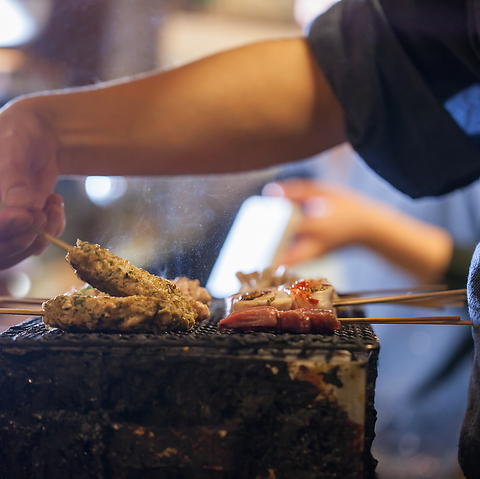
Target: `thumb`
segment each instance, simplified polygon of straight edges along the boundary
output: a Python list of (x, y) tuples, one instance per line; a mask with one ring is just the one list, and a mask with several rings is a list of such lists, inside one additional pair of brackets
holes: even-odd
[(25, 184), (14, 184), (8, 188), (2, 196), (2, 205), (9, 207), (20, 207), (28, 209), (33, 205), (33, 201), (32, 188)]

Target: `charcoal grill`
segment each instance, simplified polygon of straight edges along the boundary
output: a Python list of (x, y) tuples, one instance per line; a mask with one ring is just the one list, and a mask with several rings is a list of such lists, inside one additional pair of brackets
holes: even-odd
[(40, 318), (33, 318), (10, 328), (0, 336), (0, 477), (61, 478), (130, 478), (307, 479), (328, 478), (358, 479), (375, 477), (375, 461), (371, 454), (375, 420), (374, 393), (379, 343), (370, 326), (345, 326), (331, 335), (218, 331), (216, 324), (224, 316), (224, 302), (216, 299), (212, 306), (212, 317), (189, 332), (166, 333), (162, 335), (130, 334), (67, 333), (56, 329), (47, 329)]

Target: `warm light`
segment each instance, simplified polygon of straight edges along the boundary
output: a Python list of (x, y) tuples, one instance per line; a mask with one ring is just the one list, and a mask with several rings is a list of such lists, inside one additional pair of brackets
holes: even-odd
[(37, 25), (34, 17), (23, 4), (14, 0), (0, 0), (0, 46), (5, 47), (20, 45), (29, 41), (37, 34)]
[(85, 190), (88, 197), (92, 202), (100, 206), (105, 206), (112, 203), (120, 198), (127, 191), (127, 181), (122, 177), (91, 176), (86, 178), (85, 183)]
[(12, 297), (17, 298), (22, 298), (26, 296), (29, 292), (32, 284), (29, 276), (25, 273), (21, 271), (15, 271), (8, 277), (6, 285), (8, 291)]

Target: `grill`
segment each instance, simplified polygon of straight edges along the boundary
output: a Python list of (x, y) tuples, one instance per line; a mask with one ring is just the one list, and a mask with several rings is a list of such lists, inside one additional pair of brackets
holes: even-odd
[(217, 300), (212, 304), (212, 317), (188, 332), (165, 333), (159, 336), (147, 334), (74, 334), (46, 328), (40, 318), (33, 318), (10, 328), (0, 337), (0, 443), (7, 445), (0, 454), (0, 477), (124, 477), (252, 479), (374, 478), (375, 464), (370, 451), (375, 422), (374, 391), (379, 344), (370, 326), (345, 326), (331, 335), (218, 331), (216, 324), (224, 315), (224, 301)]
[[(332, 350), (345, 349), (353, 352), (366, 351), (378, 348), (378, 340), (372, 329), (368, 326), (345, 325), (332, 335), (312, 334), (298, 334), (275, 332), (240, 333), (229, 330), (218, 331), (217, 322), (224, 317), (224, 300), (214, 300), (211, 309), (211, 317), (187, 332), (169, 332), (159, 336), (148, 334), (121, 334), (81, 333), (69, 334), (57, 329), (47, 329), (41, 318), (34, 318), (11, 327), (0, 336), (0, 347), (14, 347), (21, 342), (24, 348), (36, 348), (48, 345), (55, 347), (126, 347), (131, 348), (142, 347), (205, 347), (230, 351), (250, 349), (252, 353), (259, 348), (264, 348), (273, 353), (276, 348), (281, 355), (283, 349), (299, 348), (305, 353), (321, 350)], [(361, 312), (352, 310), (348, 316), (362, 316)]]

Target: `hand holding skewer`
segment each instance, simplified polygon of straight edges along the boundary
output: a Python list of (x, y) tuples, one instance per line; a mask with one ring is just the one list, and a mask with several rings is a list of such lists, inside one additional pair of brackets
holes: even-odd
[(43, 237), (52, 243), (68, 252), (68, 251), (73, 247), (68, 244), (62, 240), (50, 234), (38, 227), (32, 224), (31, 228), (34, 232)]

